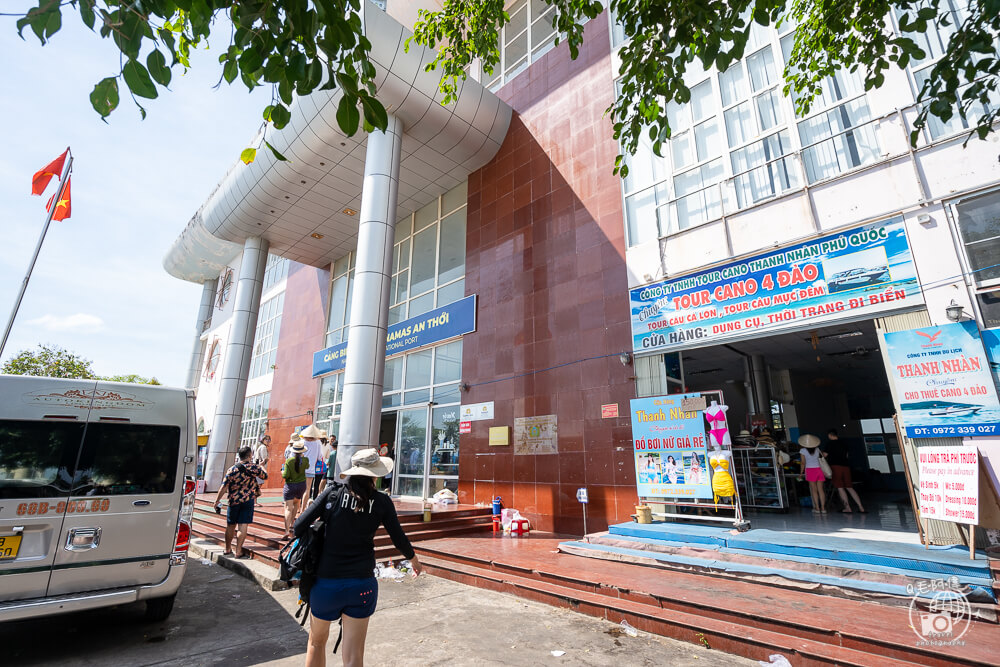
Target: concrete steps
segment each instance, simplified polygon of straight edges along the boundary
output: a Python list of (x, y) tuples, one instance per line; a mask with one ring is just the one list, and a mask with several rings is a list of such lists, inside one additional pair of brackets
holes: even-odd
[(782, 653), (795, 665), (996, 665), (995, 647), (1000, 645), (1000, 626), (973, 620), (960, 647), (917, 646), (921, 638), (913, 631), (909, 610), (872, 603), (817, 595), (810, 592), (784, 589), (753, 581), (721, 579), (705, 574), (657, 570), (639, 565), (598, 560), (552, 551), (562, 540), (535, 534), (523, 540), (481, 538), (424, 542), (414, 546), (430, 573), (460, 582), (509, 593), (617, 622), (624, 619), (639, 629), (766, 661), (771, 653)]
[[(433, 512), (431, 522), (423, 522), (423, 513), (404, 510), (399, 513), (400, 524), (411, 543), (466, 534), (480, 534), (492, 531), (492, 511), (488, 508), (450, 508)], [(244, 548), (253, 558), (277, 568), (280, 550), (285, 545), (283, 505), (266, 501), (262, 506), (255, 509), (254, 520), (250, 525)], [(196, 536), (222, 546), (226, 525), (225, 506), (221, 514), (214, 513), (213, 500), (207, 496), (196, 499), (192, 531)], [(380, 527), (374, 536), (376, 561), (401, 558), (402, 554), (393, 546), (390, 537), (384, 528)]]

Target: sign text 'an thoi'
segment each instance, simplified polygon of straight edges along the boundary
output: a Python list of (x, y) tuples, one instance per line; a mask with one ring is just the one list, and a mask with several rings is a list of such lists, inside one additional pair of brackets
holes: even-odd
[[(460, 300), (390, 326), (387, 331), (386, 356), (392, 356), (472, 332), (476, 330), (476, 295), (470, 295)], [(316, 377), (342, 369), (346, 367), (347, 343), (341, 343), (314, 353), (312, 377)]]

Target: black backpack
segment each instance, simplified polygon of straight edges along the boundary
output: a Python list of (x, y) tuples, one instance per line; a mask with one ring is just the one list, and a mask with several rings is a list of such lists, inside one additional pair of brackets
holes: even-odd
[[(304, 626), (311, 608), (310, 593), (318, 577), (318, 569), (322, 556), (325, 539), (325, 528), (329, 517), (340, 505), (340, 494), (345, 487), (336, 483), (328, 488), (313, 502), (330, 504), (332, 509), (325, 509), (302, 536), (291, 541), (282, 548), (279, 554), (279, 580), (290, 583), (297, 578), (299, 583), (299, 607), (295, 614), (297, 619), (301, 616), (300, 625)], [(337, 640), (333, 652), (336, 653), (341, 642), (342, 634)]]

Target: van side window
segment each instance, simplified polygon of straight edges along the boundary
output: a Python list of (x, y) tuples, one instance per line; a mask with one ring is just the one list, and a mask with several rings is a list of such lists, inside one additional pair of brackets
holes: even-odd
[(0, 419), (0, 498), (47, 498), (65, 495), (69, 490), (84, 429), (84, 423), (39, 421), (6, 420)]
[(180, 443), (180, 427), (173, 426), (92, 422), (88, 425), (72, 495), (125, 495), (171, 493), (175, 489)]

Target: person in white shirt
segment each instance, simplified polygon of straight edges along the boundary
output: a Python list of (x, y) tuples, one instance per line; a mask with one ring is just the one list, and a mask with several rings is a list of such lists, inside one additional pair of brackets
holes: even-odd
[[(269, 447), (271, 443), (271, 437), (265, 433), (259, 436), (258, 444), (254, 452), (254, 458), (253, 462), (266, 471), (268, 467), (269, 457)], [(259, 507), (261, 504), (258, 497), (255, 504)], [(258, 478), (258, 483), (261, 484), (265, 480)]]
[(305, 500), (308, 501), (315, 490), (315, 485), (316, 473), (315, 462), (320, 461), (322, 445), (321, 440), (323, 436), (323, 432), (313, 424), (310, 425), (298, 433), (302, 441), (306, 448), (306, 455), (310, 461), (310, 465), (306, 472), (307, 482)]

